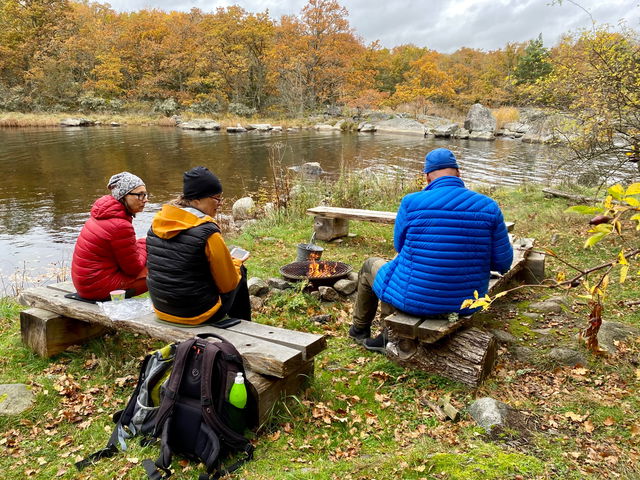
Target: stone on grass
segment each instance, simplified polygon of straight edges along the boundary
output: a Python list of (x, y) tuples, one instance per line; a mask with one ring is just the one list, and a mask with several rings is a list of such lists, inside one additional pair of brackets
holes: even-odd
[(341, 279), (334, 284), (333, 288), (339, 293), (343, 295), (348, 296), (356, 290), (357, 286), (357, 282), (347, 279)]
[(244, 220), (255, 219), (256, 209), (255, 203), (251, 197), (244, 197), (239, 199), (233, 204), (232, 211), (233, 216), (235, 220)]
[(612, 322), (604, 321), (601, 325), (598, 335), (598, 343), (600, 347), (608, 353), (613, 354), (617, 353), (618, 349), (615, 343), (620, 342), (630, 344), (636, 341), (640, 335), (640, 329), (633, 326), (617, 322)]
[(552, 299), (548, 299), (543, 301), (530, 304), (529, 307), (532, 311), (540, 313), (562, 313), (563, 309), (563, 305), (559, 302)]
[(346, 278), (357, 283), (358, 279), (358, 273), (354, 271), (350, 271), (352, 272), (349, 272)]
[(0, 386), (0, 415), (16, 415), (22, 413), (33, 405), (35, 399), (30, 387), (24, 384), (4, 384)]
[(313, 322), (322, 324), (326, 324), (332, 321), (332, 316), (328, 314), (319, 314), (321, 315), (316, 315), (309, 318), (310, 321)]
[(498, 342), (508, 344), (512, 344), (517, 342), (517, 338), (513, 335), (510, 333), (503, 330), (498, 329), (494, 329), (490, 332), (497, 338)]
[(252, 311), (261, 310), (264, 305), (264, 300), (258, 296), (250, 295), (249, 298)]
[(331, 302), (339, 301), (341, 297), (337, 291), (333, 288), (329, 286), (320, 286), (318, 289), (320, 296), (321, 300)]
[(260, 297), (265, 295), (269, 293), (269, 286), (265, 281), (258, 277), (253, 277), (248, 280), (248, 284), (249, 294)]
[(267, 283), (270, 288), (281, 290), (284, 290), (292, 288), (292, 287), (291, 283), (281, 278), (273, 277), (268, 279), (267, 278)]
[(560, 347), (556, 347), (551, 350), (548, 355), (548, 358), (556, 363), (561, 365), (568, 366), (586, 365), (586, 359), (583, 354), (579, 352), (572, 349)]
[(479, 426), (485, 429), (488, 434), (494, 426), (505, 426), (507, 417), (511, 408), (506, 404), (489, 397), (485, 397), (478, 399), (467, 408), (469, 413)]
[(533, 357), (534, 353), (532, 349), (528, 347), (522, 346), (516, 346), (513, 350), (514, 355), (519, 361), (526, 362), (531, 361)]

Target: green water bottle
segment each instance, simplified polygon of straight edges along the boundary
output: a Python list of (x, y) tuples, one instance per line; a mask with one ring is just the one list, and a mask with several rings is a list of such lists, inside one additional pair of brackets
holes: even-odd
[(245, 408), (247, 401), (247, 391), (244, 380), (243, 374), (242, 372), (238, 372), (229, 393), (229, 402), (234, 406), (239, 409)]

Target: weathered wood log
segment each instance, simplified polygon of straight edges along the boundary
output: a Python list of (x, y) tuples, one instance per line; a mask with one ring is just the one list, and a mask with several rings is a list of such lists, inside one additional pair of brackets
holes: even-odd
[(432, 319), (413, 316), (400, 311), (397, 311), (385, 318), (385, 325), (393, 330), (394, 333), (400, 337), (412, 339), (416, 338), (420, 341), (426, 343), (433, 343), (442, 338), (450, 334), (469, 323), (471, 317), (460, 317), (456, 322), (450, 322), (446, 319)]
[(416, 340), (404, 339), (394, 336), (393, 331), (390, 332), (390, 342), (387, 348), (387, 354), (390, 359), (405, 367), (416, 368), (454, 380), (469, 386), (478, 387), (490, 373), (497, 357), (497, 343), (493, 335), (475, 328), (468, 328), (457, 332), (432, 344), (421, 344)]
[(542, 190), (545, 196), (552, 197), (565, 198), (579, 204), (592, 204), (600, 201), (597, 199), (581, 195), (569, 193), (547, 188)]
[(76, 320), (65, 317), (49, 311), (36, 308), (30, 308), (20, 313), (20, 318), (22, 342), (39, 355), (46, 358), (53, 356), (65, 350), (72, 345), (81, 344), (112, 331), (104, 326)]
[(184, 340), (200, 333), (215, 333), (229, 341), (238, 349), (248, 367), (256, 372), (283, 378), (299, 368), (303, 361), (303, 356), (301, 351), (231, 331), (208, 326), (185, 328), (175, 325), (158, 322), (155, 315), (151, 314), (129, 320), (114, 321), (102, 312), (97, 305), (64, 298), (65, 292), (58, 289), (46, 287), (37, 287), (23, 291), (19, 297), (19, 301), (24, 305), (41, 308), (48, 311), (56, 313), (62, 316), (117, 330), (124, 330), (145, 335), (150, 337), (169, 342)]
[(228, 328), (226, 330), (250, 336), (262, 340), (271, 342), (301, 351), (304, 360), (308, 360), (326, 348), (326, 339), (324, 335), (320, 335), (281, 328), (242, 320), (239, 324)]

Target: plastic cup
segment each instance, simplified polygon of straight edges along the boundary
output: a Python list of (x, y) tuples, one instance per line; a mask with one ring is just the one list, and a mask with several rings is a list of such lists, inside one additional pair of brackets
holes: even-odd
[(111, 301), (121, 301), (125, 299), (126, 290), (114, 290), (110, 292), (110, 295)]

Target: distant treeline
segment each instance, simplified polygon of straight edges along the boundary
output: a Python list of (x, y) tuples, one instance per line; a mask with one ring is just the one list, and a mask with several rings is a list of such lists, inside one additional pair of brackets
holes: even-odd
[[(462, 108), (478, 101), (491, 106), (528, 103), (562, 104), (568, 100), (539, 85), (553, 76), (568, 52), (578, 52), (590, 41), (598, 41), (594, 32), (567, 36), (553, 49), (546, 49), (540, 37), (527, 43), (510, 43), (501, 49), (490, 51), (462, 48), (449, 55), (412, 44), (383, 49), (375, 42), (367, 46), (347, 22), (347, 11), (334, 0), (310, 0), (299, 14), (273, 19), (266, 13), (250, 13), (235, 5), (208, 13), (194, 8), (189, 13), (148, 10), (118, 14), (106, 4), (60, 0), (0, 0), (0, 109), (12, 111), (67, 110), (102, 111), (147, 110), (151, 107), (168, 115), (182, 109), (204, 114), (224, 112), (240, 115), (302, 115), (329, 107), (344, 106), (357, 110), (385, 107), (410, 109), (416, 113), (427, 113), (441, 104)], [(615, 41), (638, 48), (634, 34), (618, 33)]]

